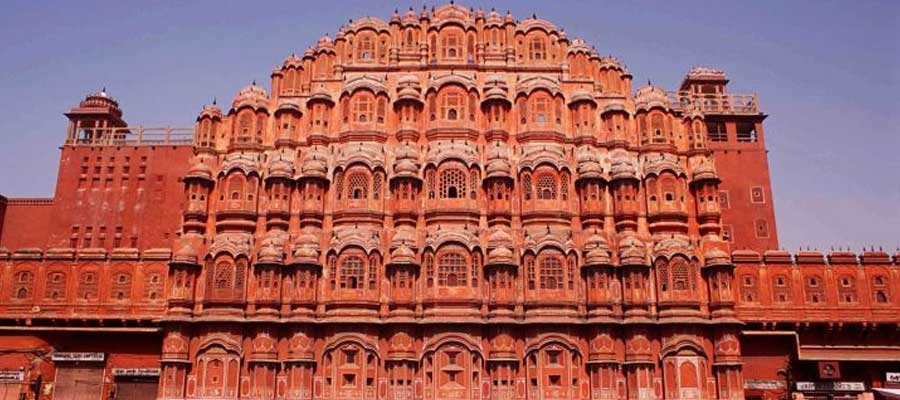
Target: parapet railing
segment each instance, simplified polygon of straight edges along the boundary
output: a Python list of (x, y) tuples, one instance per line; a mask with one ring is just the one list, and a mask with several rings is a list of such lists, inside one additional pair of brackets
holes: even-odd
[(676, 110), (684, 111), (695, 109), (704, 113), (715, 114), (759, 114), (758, 99), (757, 94), (707, 94), (681, 91), (679, 92), (668, 92), (669, 101)]
[(82, 146), (139, 146), (162, 145), (191, 145), (194, 141), (194, 127), (148, 127), (138, 126), (136, 127), (78, 128), (66, 141), (65, 145)]

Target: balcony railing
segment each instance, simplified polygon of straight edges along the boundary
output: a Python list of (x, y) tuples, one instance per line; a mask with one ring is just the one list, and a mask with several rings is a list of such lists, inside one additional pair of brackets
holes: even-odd
[(194, 141), (194, 127), (154, 127), (148, 128), (141, 126), (135, 127), (82, 128), (80, 128), (68, 138), (65, 144), (75, 146), (139, 146), (162, 145), (192, 145)]
[(668, 92), (670, 103), (677, 110), (684, 111), (692, 109), (696, 109), (704, 113), (715, 114), (759, 114), (758, 99), (756, 94), (707, 94), (682, 91), (680, 92)]

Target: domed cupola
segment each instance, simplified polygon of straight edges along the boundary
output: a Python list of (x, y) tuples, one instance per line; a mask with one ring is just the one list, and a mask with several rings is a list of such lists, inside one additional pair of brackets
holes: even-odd
[(584, 244), (585, 258), (584, 266), (609, 265), (611, 262), (610, 250), (606, 239), (596, 228), (591, 235), (587, 239)]
[(282, 157), (278, 157), (270, 161), (268, 166), (266, 180), (279, 178), (284, 179), (292, 179), (294, 175), (294, 166), (292, 161)]
[(670, 172), (676, 176), (681, 176), (685, 175), (684, 170), (678, 161), (678, 157), (676, 155), (669, 153), (649, 153), (644, 160), (644, 174), (660, 176), (665, 172)]
[(507, 143), (500, 141), (495, 141), (493, 145), (489, 145), (486, 166), (486, 179), (495, 178), (512, 179), (511, 170), (511, 163), (509, 157), (509, 149)]
[(301, 177), (305, 179), (306, 178), (327, 179), (328, 167), (327, 160), (327, 156), (323, 151), (320, 146), (312, 146), (306, 153), (301, 166)]
[(184, 178), (185, 181), (194, 180), (200, 180), (210, 182), (214, 181), (213, 176), (213, 170), (209, 165), (205, 163), (203, 158), (197, 157), (193, 157), (188, 171)]
[(105, 87), (103, 89), (93, 94), (86, 96), (79, 104), (79, 108), (101, 109), (106, 112), (118, 118), (121, 118), (122, 112), (117, 101), (107, 93)]
[(668, 96), (665, 90), (649, 84), (638, 89), (635, 98), (636, 111), (648, 111), (654, 108), (660, 108), (666, 112), (670, 109), (670, 104)]
[(284, 257), (283, 246), (281, 242), (277, 237), (276, 234), (270, 232), (262, 242), (259, 250), (257, 254), (257, 264), (278, 265), (282, 265), (284, 262)]
[(303, 62), (301, 58), (293, 53), (284, 60), (282, 65), (282, 69), (294, 68), (299, 69), (303, 68)]
[(419, 172), (420, 165), (418, 152), (415, 146), (411, 145), (407, 142), (404, 142), (395, 149), (395, 157), (393, 165), (393, 176), (390, 178), (393, 180), (397, 178), (407, 178), (420, 181)]
[(217, 120), (221, 120), (223, 118), (223, 114), (221, 110), (215, 102), (203, 106), (200, 113), (197, 118), (197, 121), (200, 121), (206, 118)]
[(392, 250), (391, 255), (391, 265), (410, 265), (415, 266), (419, 264), (416, 260), (416, 255), (415, 251), (410, 248), (404, 241), (399, 246)]
[(636, 236), (628, 235), (619, 241), (618, 245), (619, 261), (620, 265), (628, 265), (647, 266), (649, 265), (646, 247)]
[(507, 228), (503, 226), (495, 226), (490, 234), (488, 238), (488, 252), (487, 265), (515, 265), (515, 258), (512, 251), (513, 239), (509, 233)]
[(484, 88), (484, 94), (482, 102), (484, 104), (493, 101), (498, 101), (506, 103), (508, 105), (512, 105), (508, 97), (508, 86), (505, 80), (500, 75), (489, 75), (485, 81)]
[(254, 82), (242, 88), (232, 101), (232, 109), (237, 110), (244, 107), (248, 107), (255, 110), (264, 109), (268, 109), (268, 95), (265, 89), (257, 85), (254, 80)]
[(612, 158), (610, 170), (610, 176), (611, 180), (637, 180), (637, 171), (633, 159), (625, 154), (621, 154), (621, 153)]
[(720, 181), (713, 162), (711, 160), (704, 158), (696, 163), (692, 169), (692, 184), (698, 184), (705, 181), (709, 181), (712, 183), (719, 183)]
[(411, 101), (420, 104), (424, 104), (421, 95), (421, 85), (418, 77), (412, 74), (403, 76), (398, 80), (397, 87), (397, 102), (404, 101)]
[(291, 263), (294, 264), (319, 265), (319, 248), (320, 244), (318, 234), (317, 236), (313, 229), (304, 229), (296, 238), (292, 248), (292, 254)]
[(584, 102), (596, 105), (596, 102), (592, 93), (588, 89), (579, 88), (574, 91), (571, 96), (569, 102), (569, 107), (574, 106), (580, 103)]
[(604, 170), (597, 155), (596, 149), (590, 146), (584, 145), (578, 147), (576, 151), (576, 159), (577, 165), (576, 169), (578, 174), (576, 181), (599, 179), (605, 180), (604, 174)]
[(199, 253), (193, 245), (189, 242), (185, 241), (184, 245), (178, 250), (174, 253), (172, 259), (172, 263), (177, 263), (177, 264), (194, 266), (198, 265), (199, 257)]
[(713, 247), (707, 251), (704, 255), (705, 267), (722, 266), (728, 266), (732, 265), (731, 257), (724, 251), (717, 247)]

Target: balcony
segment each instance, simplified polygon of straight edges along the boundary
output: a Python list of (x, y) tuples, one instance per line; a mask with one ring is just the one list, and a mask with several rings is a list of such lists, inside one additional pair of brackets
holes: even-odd
[(692, 108), (700, 111), (706, 114), (721, 114), (748, 115), (759, 114), (758, 102), (758, 98), (756, 94), (707, 94), (683, 91), (679, 92), (667, 92), (670, 103), (676, 111), (684, 111)]
[(134, 127), (86, 128), (80, 128), (70, 134), (64, 145), (77, 146), (144, 146), (167, 145), (194, 145), (194, 128), (161, 127), (149, 128), (140, 126)]

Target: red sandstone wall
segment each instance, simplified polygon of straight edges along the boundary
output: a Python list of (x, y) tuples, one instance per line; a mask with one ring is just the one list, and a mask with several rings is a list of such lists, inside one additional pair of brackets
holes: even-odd
[[(731, 232), (731, 242), (741, 249), (750, 249), (761, 252), (778, 249), (778, 242), (767, 153), (761, 120), (756, 124), (758, 142), (737, 142), (734, 121), (727, 121), (726, 125), (728, 136), (728, 142), (708, 142), (709, 148), (713, 150), (717, 168), (722, 181), (719, 187), (721, 193), (727, 193), (727, 202), (723, 201), (722, 207), (722, 220), (723, 230)], [(762, 196), (752, 196), (754, 190), (762, 191)]]
[(179, 228), (181, 217), (182, 184), (178, 180), (187, 170), (192, 152), (191, 146), (101, 146), (94, 147), (66, 146), (62, 152), (51, 224), (47, 231), (41, 233), (46, 239), (45, 247), (95, 247), (109, 249), (117, 247), (153, 248), (170, 246), (172, 237)]
[(54, 207), (53, 199), (9, 199), (6, 209), (5, 216), (0, 213), (1, 222), (0, 227), (0, 247), (5, 247), (11, 250), (27, 247), (44, 247), (47, 243), (47, 235), (50, 229), (52, 212)]

